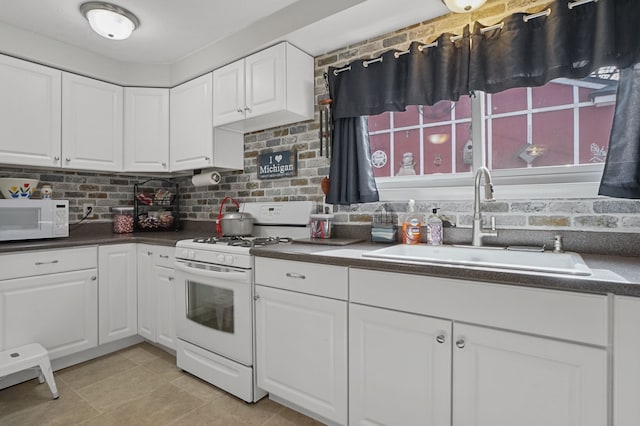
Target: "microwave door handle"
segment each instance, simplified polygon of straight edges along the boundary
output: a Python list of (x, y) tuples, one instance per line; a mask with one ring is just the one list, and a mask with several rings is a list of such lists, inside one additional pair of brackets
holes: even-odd
[(189, 267), (179, 262), (175, 262), (175, 269), (182, 272), (203, 277), (210, 278), (216, 278), (235, 281), (247, 281), (247, 276), (245, 272), (241, 272), (231, 271), (223, 272), (208, 270), (203, 270)]

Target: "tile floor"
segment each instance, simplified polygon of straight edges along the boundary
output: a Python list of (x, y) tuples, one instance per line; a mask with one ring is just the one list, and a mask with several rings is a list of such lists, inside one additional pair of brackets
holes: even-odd
[(147, 343), (142, 343), (106, 356), (55, 372), (55, 377), (60, 396), (59, 400), (52, 400), (47, 384), (41, 384), (35, 379), (0, 391), (0, 426), (52, 425), (121, 426), (133, 425), (244, 426), (293, 426), (320, 425), (320, 423), (265, 398), (255, 404), (249, 404), (178, 369), (175, 364), (175, 357)]

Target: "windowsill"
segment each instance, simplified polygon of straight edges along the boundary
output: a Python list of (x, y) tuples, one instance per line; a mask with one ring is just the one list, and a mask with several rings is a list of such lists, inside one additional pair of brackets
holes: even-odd
[[(597, 198), (603, 166), (599, 164), (580, 167), (545, 167), (517, 170), (498, 170), (492, 172), (494, 195), (497, 200), (569, 199)], [(474, 176), (470, 172), (453, 176), (449, 175), (441, 175), (382, 178), (376, 179), (381, 201), (394, 201), (411, 199), (434, 201), (473, 200), (473, 184)]]

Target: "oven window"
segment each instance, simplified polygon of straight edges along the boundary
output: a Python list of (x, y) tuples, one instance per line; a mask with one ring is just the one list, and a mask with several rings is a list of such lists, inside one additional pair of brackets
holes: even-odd
[(203, 284), (196, 281), (187, 280), (187, 318), (206, 327), (229, 333), (234, 333), (234, 299), (233, 290)]

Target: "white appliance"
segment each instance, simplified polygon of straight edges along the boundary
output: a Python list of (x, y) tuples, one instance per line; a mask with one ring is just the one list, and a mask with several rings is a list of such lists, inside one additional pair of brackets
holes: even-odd
[(0, 199), (0, 241), (27, 240), (64, 237), (68, 237), (69, 233), (69, 200), (33, 199), (16, 200), (12, 199)]
[(255, 358), (253, 256), (249, 255), (251, 247), (269, 244), (291, 243), (291, 239), (309, 237), (308, 220), (316, 205), (309, 201), (273, 202), (246, 203), (240, 204), (240, 211), (249, 213), (255, 218), (254, 237), (207, 237), (179, 241), (176, 245), (176, 351), (178, 367), (248, 402), (254, 402), (265, 396), (266, 392), (257, 387), (254, 362)]

